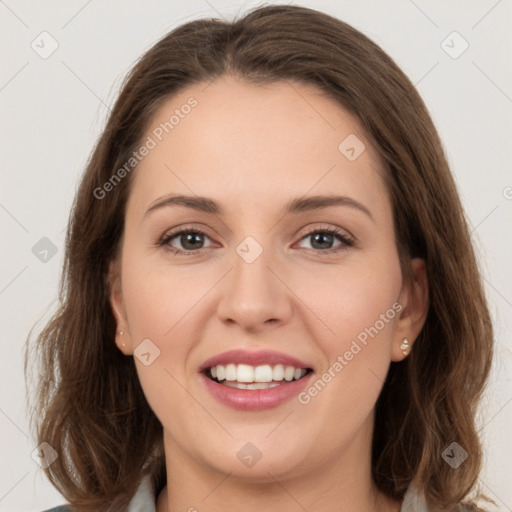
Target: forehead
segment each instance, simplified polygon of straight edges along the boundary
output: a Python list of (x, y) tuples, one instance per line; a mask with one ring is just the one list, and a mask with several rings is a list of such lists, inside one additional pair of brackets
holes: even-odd
[(312, 86), (297, 82), (283, 81), (263, 85), (250, 83), (234, 77), (221, 77), (210, 83), (196, 83), (165, 101), (154, 115), (144, 139), (152, 147), (136, 168), (130, 201), (142, 207), (165, 193), (174, 192), (218, 197), (220, 202), (239, 202), (240, 207), (250, 201), (262, 202), (265, 197), (278, 201), (280, 196), (287, 199), (311, 193), (340, 193), (364, 196), (375, 202), (386, 190), (381, 176), (383, 169), (379, 156), (364, 135), (358, 120), (346, 110)]

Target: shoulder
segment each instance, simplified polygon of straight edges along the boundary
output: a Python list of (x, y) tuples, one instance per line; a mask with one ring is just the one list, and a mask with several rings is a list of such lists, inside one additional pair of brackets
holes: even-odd
[(472, 503), (460, 503), (456, 509), (454, 510), (457, 512), (485, 512), (485, 510), (479, 507), (479, 506)]
[[(126, 512), (156, 512), (156, 507), (154, 490), (152, 481), (150, 476), (146, 475), (142, 479), (136, 492), (129, 504)], [(68, 504), (64, 504), (53, 508), (45, 510), (41, 512), (75, 512), (77, 511)]]
[[(424, 493), (419, 492), (415, 485), (411, 483), (406, 493), (405, 492), (403, 503), (400, 512), (442, 512), (442, 510), (427, 503), (423, 494)], [(485, 510), (472, 503), (461, 503), (450, 509), (450, 512), (486, 512)]]
[(63, 505), (42, 511), (43, 512), (74, 512), (72, 508), (67, 505)]

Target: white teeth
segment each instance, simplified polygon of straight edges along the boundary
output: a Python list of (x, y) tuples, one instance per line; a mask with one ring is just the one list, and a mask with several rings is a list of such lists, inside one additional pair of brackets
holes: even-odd
[[(236, 387), (240, 389), (263, 389), (276, 386), (279, 381), (285, 380), (289, 382), (293, 380), (298, 380), (306, 374), (307, 370), (302, 368), (296, 368), (292, 366), (284, 366), (280, 364), (273, 366), (267, 364), (254, 367), (246, 364), (235, 364), (231, 363), (226, 365), (217, 365), (210, 368), (211, 376), (231, 387)], [(263, 384), (274, 384), (270, 386), (258, 387), (252, 387), (252, 383)], [(242, 387), (245, 382), (248, 387)], [(238, 383), (243, 383), (239, 386), (238, 387)]]
[(289, 381), (293, 380), (295, 371), (295, 368), (291, 366), (287, 366), (284, 371), (284, 376), (285, 380)]
[(254, 382), (254, 369), (252, 366), (244, 364), (239, 364), (237, 367), (236, 375), (236, 379), (238, 382), (242, 382), (249, 383)]
[(260, 389), (266, 389), (274, 387), (281, 385), (273, 382), (268, 383), (264, 383), (260, 382), (246, 384), (237, 382), (230, 382), (224, 381), (223, 384), (229, 387), (240, 389), (247, 389), (251, 390)]
[(273, 371), (271, 365), (262, 365), (264, 366), (259, 366), (255, 368), (254, 373), (254, 382), (265, 383), (273, 381)]
[(233, 381), (237, 380), (237, 370), (235, 365), (233, 364), (229, 364), (224, 368), (226, 368), (225, 373), (225, 377), (226, 381)]
[(273, 369), (273, 380), (278, 381), (279, 381), (283, 380), (284, 376), (284, 369), (283, 365), (279, 364), (277, 365), (275, 365)]

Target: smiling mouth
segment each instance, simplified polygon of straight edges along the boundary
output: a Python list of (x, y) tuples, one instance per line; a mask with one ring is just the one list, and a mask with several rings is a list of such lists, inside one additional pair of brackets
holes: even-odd
[(204, 372), (209, 379), (221, 385), (238, 389), (255, 390), (267, 389), (284, 385), (302, 379), (313, 371), (311, 368), (299, 368), (280, 364), (274, 365), (267, 365), (253, 366), (245, 364), (228, 364), (226, 365), (218, 365), (207, 368)]

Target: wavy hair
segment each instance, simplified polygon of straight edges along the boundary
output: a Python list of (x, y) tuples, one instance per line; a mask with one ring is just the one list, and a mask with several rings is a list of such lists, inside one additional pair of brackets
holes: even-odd
[[(400, 500), (413, 480), (431, 505), (450, 511), (474, 491), (481, 467), (482, 451), (475, 420), (477, 409), (492, 364), (493, 330), (477, 263), (463, 209), (440, 139), (423, 101), (408, 78), (377, 44), (348, 24), (326, 14), (305, 7), (269, 5), (252, 10), (232, 22), (204, 18), (181, 25), (164, 36), (139, 59), (125, 79), (111, 113), (87, 163), (72, 208), (66, 239), (64, 266), (59, 288), (59, 308), (31, 344), (29, 334), (25, 351), (25, 375), (32, 359), (37, 363), (37, 387), (31, 409), (31, 426), (40, 442), (47, 441), (60, 455), (45, 471), (50, 482), (79, 511), (124, 510), (145, 473), (150, 475), (158, 492), (166, 483), (162, 426), (145, 399), (132, 358), (126, 358), (114, 344), (116, 324), (109, 302), (108, 264), (116, 257), (124, 224), (125, 207), (135, 169), (117, 184), (106, 200), (98, 200), (95, 194), (138, 148), (158, 108), (171, 97), (194, 83), (208, 82), (222, 75), (233, 75), (255, 84), (291, 80), (311, 85), (357, 117), (385, 165), (386, 182), (392, 202), (397, 247), (404, 276), (410, 277), (410, 258), (424, 258), (429, 282), (429, 308), (425, 324), (408, 359), (391, 365), (376, 406), (372, 455), (372, 476), (379, 490)], [(467, 460), (454, 471), (440, 455), (454, 440), (470, 454)]]

